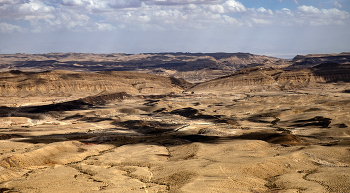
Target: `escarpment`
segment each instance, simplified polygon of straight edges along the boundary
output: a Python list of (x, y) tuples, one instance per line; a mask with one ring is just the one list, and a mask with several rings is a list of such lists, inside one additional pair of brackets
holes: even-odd
[(257, 67), (250, 68), (239, 71), (231, 75), (199, 84), (189, 90), (195, 92), (212, 92), (212, 90), (224, 90), (229, 91), (236, 90), (234, 91), (247, 89), (251, 91), (278, 90), (284, 90), (301, 88), (324, 83), (350, 82), (350, 64), (325, 63), (311, 68), (294, 71), (287, 71), (280, 69)]
[(104, 91), (111, 92), (126, 92), (130, 94), (148, 94), (161, 93), (161, 94), (173, 92), (178, 93), (192, 86), (192, 84), (185, 81), (174, 78), (131, 72), (110, 72), (88, 73), (82, 73), (66, 71), (29, 72), (14, 71), (0, 72), (0, 90), (1, 96), (24, 96), (49, 95), (73, 95), (79, 93), (87, 96), (100, 93)]
[(327, 63), (326, 63), (325, 63), (314, 67), (309, 70), (312, 72), (314, 80), (316, 81), (325, 82), (335, 82), (339, 81), (348, 82), (350, 81), (350, 64)]
[(349, 64), (350, 57), (350, 53), (348, 52), (341, 52), (343, 53), (335, 54), (315, 54), (299, 55), (295, 56), (291, 61), (291, 65), (286, 68), (295, 70), (298, 69), (309, 68), (325, 63), (332, 63), (345, 64)]

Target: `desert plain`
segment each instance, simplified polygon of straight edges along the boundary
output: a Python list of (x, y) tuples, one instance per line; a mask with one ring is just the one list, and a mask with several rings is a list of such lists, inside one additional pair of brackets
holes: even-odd
[[(229, 71), (229, 67), (198, 69), (204, 72), (191, 79), (191, 74), (197, 70), (177, 70), (178, 64), (172, 69), (163, 68), (165, 64), (140, 72), (112, 71), (81, 71), (80, 66), (78, 71), (55, 69), (42, 71), (5, 67), (0, 74), (0, 192), (127, 192), (134, 193), (173, 192), (178, 193), (201, 192), (246, 192), (257, 193), (270, 192), (291, 193), (350, 192), (350, 67), (344, 58), (348, 55), (300, 56), (294, 60), (302, 58), (302, 62), (274, 60), (262, 60), (260, 64), (250, 65)], [(162, 76), (154, 74), (161, 71), (184, 77)], [(327, 59), (337, 57), (343, 58), (343, 63), (335, 63)], [(216, 75), (209, 80), (206, 75), (214, 70)], [(204, 58), (192, 60), (200, 63)]]

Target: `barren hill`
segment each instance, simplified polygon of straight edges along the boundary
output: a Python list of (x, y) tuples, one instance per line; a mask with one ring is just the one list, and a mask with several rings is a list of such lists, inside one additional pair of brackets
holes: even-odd
[(311, 86), (315, 86), (323, 83), (342, 82), (350, 82), (350, 64), (324, 63), (326, 64), (321, 64), (312, 68), (293, 71), (287, 71), (280, 69), (259, 67), (255, 67), (241, 70), (231, 75), (206, 82), (201, 83), (190, 89), (190, 91), (197, 92), (215, 92), (219, 91), (224, 92), (230, 92), (239, 90), (254, 91), (264, 91), (269, 90), (278, 91), (283, 90), (296, 89)]
[(74, 95), (85, 96), (94, 95), (103, 92), (126, 92), (130, 94), (134, 94), (138, 93), (143, 94), (152, 94), (159, 93), (161, 94), (173, 92), (178, 93), (192, 86), (192, 84), (185, 81), (174, 78), (133, 72), (113, 72), (113, 71), (93, 73), (84, 73), (65, 71), (26, 72), (17, 71), (0, 72), (0, 92), (2, 97), (11, 96), (70, 96)]

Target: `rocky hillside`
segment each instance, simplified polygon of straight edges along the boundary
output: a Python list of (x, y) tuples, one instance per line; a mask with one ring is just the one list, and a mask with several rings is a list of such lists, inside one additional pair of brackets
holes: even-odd
[(159, 76), (133, 72), (113, 72), (113, 71), (93, 73), (84, 73), (65, 71), (26, 72), (17, 71), (0, 72), (0, 96), (65, 96), (78, 95), (85, 96), (94, 95), (103, 92), (126, 92), (129, 94), (152, 94), (159, 93), (163, 94), (173, 92), (178, 93), (192, 86), (192, 84), (183, 80), (175, 79), (177, 78)]
[(249, 91), (283, 90), (296, 89), (324, 83), (341, 82), (350, 82), (350, 64), (325, 63), (311, 68), (294, 71), (287, 71), (280, 69), (259, 67), (255, 67), (241, 70), (231, 75), (199, 84), (189, 90), (193, 92), (214, 92), (219, 91), (223, 92), (240, 91), (244, 90)]

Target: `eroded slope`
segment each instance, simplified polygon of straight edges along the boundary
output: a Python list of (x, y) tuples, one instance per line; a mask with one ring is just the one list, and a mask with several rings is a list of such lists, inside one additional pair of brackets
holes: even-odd
[(115, 72), (111, 71), (107, 72), (91, 73), (82, 73), (66, 71), (29, 72), (14, 71), (0, 72), (0, 92), (2, 97), (9, 96), (55, 96), (70, 96), (74, 95), (85, 96), (94, 95), (103, 92), (126, 92), (130, 94), (142, 93), (143, 94), (160, 94), (173, 92), (176, 93), (183, 91), (183, 90), (192, 86), (192, 84), (185, 81), (170, 77), (166, 77), (132, 72)]
[(308, 87), (315, 87), (330, 86), (325, 83), (335, 83), (350, 82), (350, 64), (324, 63), (326, 64), (321, 64), (312, 68), (293, 71), (285, 71), (281, 69), (258, 67), (249, 68), (237, 72), (231, 75), (199, 84), (189, 90), (190, 91), (203, 93), (214, 92), (220, 92), (224, 93), (231, 92), (235, 92), (245, 90), (246, 92), (253, 91), (272, 91), (289, 90), (302, 89)]

